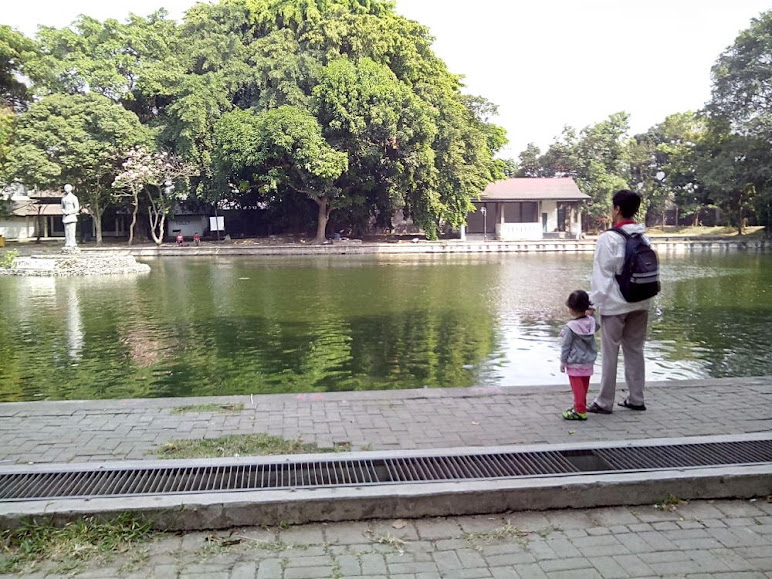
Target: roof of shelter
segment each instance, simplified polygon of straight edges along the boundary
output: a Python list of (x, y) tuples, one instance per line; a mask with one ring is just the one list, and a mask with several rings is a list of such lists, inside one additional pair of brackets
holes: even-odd
[(492, 183), (484, 190), (481, 196), (481, 201), (534, 201), (541, 200), (572, 201), (587, 200), (591, 198), (580, 191), (573, 178), (510, 178)]
[[(30, 216), (63, 216), (61, 203), (39, 203), (33, 200), (29, 201), (14, 202), (12, 206), (12, 214), (19, 217)], [(81, 208), (80, 214), (85, 214), (86, 212), (84, 208)]]

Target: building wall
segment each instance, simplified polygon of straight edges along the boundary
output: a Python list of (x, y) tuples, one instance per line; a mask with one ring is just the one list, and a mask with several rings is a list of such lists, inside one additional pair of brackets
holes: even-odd
[[(544, 226), (544, 222), (542, 221), (543, 226), (542, 231), (546, 233), (552, 232), (558, 230), (558, 217), (557, 202), (553, 201), (542, 201), (541, 206), (541, 214), (547, 214), (546, 226)], [(544, 218), (540, 216), (540, 221)]]
[(178, 233), (187, 238), (192, 238), (195, 233), (202, 235), (209, 229), (208, 224), (208, 217), (199, 215), (181, 215), (167, 221), (166, 234), (171, 237), (175, 237)]
[(543, 236), (543, 234), (539, 223), (496, 223), (496, 239), (503, 241), (541, 240)]
[(10, 240), (26, 240), (35, 238), (35, 227), (34, 220), (30, 220), (27, 218), (17, 218), (13, 219), (0, 220), (0, 235)]

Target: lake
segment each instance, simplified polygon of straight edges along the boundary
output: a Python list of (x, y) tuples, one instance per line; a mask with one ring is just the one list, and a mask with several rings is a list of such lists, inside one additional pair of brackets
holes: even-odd
[[(152, 268), (150, 275), (54, 279), (0, 276), (0, 401), (120, 398), (449, 387), (568, 384), (559, 370), (559, 331), (567, 319), (565, 300), (570, 290), (588, 287), (592, 261), (590, 254), (445, 255), (198, 258), (162, 258), (145, 260)], [(648, 380), (674, 380), (772, 374), (772, 253), (717, 252), (661, 255), (663, 291), (653, 302), (646, 353)]]

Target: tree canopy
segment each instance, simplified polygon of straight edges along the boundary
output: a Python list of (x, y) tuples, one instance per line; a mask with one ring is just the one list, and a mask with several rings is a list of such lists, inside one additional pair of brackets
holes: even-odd
[[(30, 54), (26, 61), (42, 74), (34, 89), (39, 96), (79, 99), (100, 97), (134, 115), (153, 137), (152, 150), (172, 152), (198, 168), (192, 184), (194, 194), (211, 201), (225, 199), (236, 205), (248, 198), (269, 206), (301, 192), (318, 207), (317, 241), (324, 239), (327, 219), (335, 209), (351, 228), (366, 228), (370, 223), (389, 224), (395, 211), (402, 210), (434, 238), (443, 224), (461, 225), (474, 200), (492, 180), (503, 175), (504, 164), (493, 157), (506, 141), (503, 130), (487, 120), (496, 109), (482, 98), (462, 94), (462, 83), (431, 50), (432, 39), (427, 28), (397, 14), (391, 2), (380, 0), (224, 0), (214, 4), (198, 4), (188, 11), (181, 26), (169, 21), (161, 10), (145, 18), (132, 14), (125, 22), (79, 17), (69, 28), (41, 28), (36, 43), (13, 35), (14, 45)], [(57, 172), (38, 142), (21, 133), (23, 154), (15, 154), (15, 176), (29, 182), (42, 182)], [(45, 163), (25, 175), (24, 160), (38, 155)]]
[(47, 187), (70, 179), (94, 196), (88, 206), (99, 215), (108, 204), (127, 203), (139, 211), (152, 212), (152, 202), (141, 197), (116, 196), (111, 184), (133, 145), (144, 145), (148, 155), (169, 154), (186, 166), (185, 197), (236, 207), (264, 207), (274, 217), (293, 212), (316, 212), (317, 242), (326, 237), (328, 222), (362, 232), (372, 226), (389, 227), (394, 214), (400, 210), (434, 239), (444, 226), (459, 227), (488, 183), (507, 175), (538, 177), (571, 176), (591, 198), (586, 215), (596, 228), (606, 225), (610, 195), (620, 187), (641, 191), (648, 218), (657, 219), (673, 207), (696, 222), (706, 207), (720, 207), (739, 227), (747, 217), (772, 227), (772, 189), (768, 178), (772, 164), (772, 11), (759, 15), (715, 61), (711, 100), (703, 111), (674, 113), (642, 134), (629, 136), (629, 115), (621, 110), (585, 128), (567, 127), (544, 152), (531, 144), (513, 161), (494, 158), (506, 143), (505, 131), (493, 123), (497, 107), (480, 96), (465, 94), (462, 82), (431, 49), (433, 38), (426, 27), (399, 15), (388, 0), (225, 0), (194, 5), (179, 25), (160, 10), (146, 17), (131, 15), (124, 21), (81, 16), (65, 29), (41, 27), (35, 40), (0, 25), (0, 179)]

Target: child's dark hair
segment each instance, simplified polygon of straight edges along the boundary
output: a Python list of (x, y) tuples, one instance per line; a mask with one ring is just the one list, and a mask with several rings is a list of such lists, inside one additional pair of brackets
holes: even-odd
[(569, 296), (565, 305), (575, 312), (584, 312), (590, 308), (591, 304), (588, 293), (582, 290), (574, 290)]

